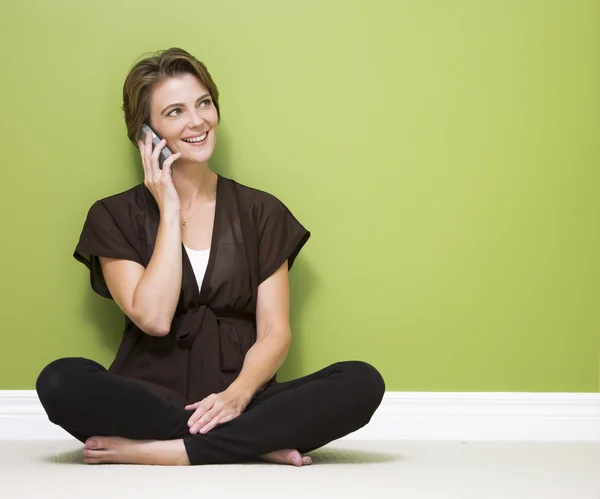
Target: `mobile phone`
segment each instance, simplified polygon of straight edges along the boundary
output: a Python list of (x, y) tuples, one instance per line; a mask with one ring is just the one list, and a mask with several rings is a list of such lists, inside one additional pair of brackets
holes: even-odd
[[(157, 144), (159, 144), (162, 139), (146, 124), (142, 124), (138, 139), (145, 143), (145, 140), (148, 133), (152, 134), (153, 151)], [(169, 148), (165, 145), (161, 151), (159, 157), (159, 169), (163, 170), (162, 169), (164, 161), (170, 156), (173, 155)]]

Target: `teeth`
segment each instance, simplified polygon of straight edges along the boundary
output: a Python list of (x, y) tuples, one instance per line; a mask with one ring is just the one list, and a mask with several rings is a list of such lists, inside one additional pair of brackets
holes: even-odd
[(207, 134), (207, 132), (205, 132), (202, 136), (190, 139), (181, 139), (187, 142), (194, 143), (200, 142), (204, 140), (206, 138)]

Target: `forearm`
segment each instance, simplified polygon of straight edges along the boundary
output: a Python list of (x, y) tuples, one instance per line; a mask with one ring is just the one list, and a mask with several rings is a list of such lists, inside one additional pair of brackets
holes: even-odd
[(250, 400), (260, 388), (268, 382), (282, 365), (288, 353), (291, 341), (291, 334), (289, 329), (283, 333), (279, 332), (276, 334), (267, 334), (257, 341), (248, 351), (245, 357), (243, 367), (238, 377), (230, 386), (228, 390), (244, 395)]
[(144, 323), (148, 325), (148, 330), (157, 335), (164, 335), (169, 332), (172, 319), (174, 315), (180, 294), (182, 278), (182, 239), (179, 213), (161, 216), (160, 222), (153, 253), (148, 265), (138, 284), (134, 293), (133, 304), (137, 317), (142, 317)]

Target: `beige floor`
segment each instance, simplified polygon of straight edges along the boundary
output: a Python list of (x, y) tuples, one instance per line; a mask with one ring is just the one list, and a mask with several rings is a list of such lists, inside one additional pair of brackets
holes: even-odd
[(156, 467), (109, 465), (92, 466), (83, 464), (79, 442), (74, 441), (0, 441), (0, 499), (99, 498), (160, 498), (164, 499), (189, 498), (231, 499), (236, 498), (354, 498), (451, 499), (455, 498), (498, 499), (600, 499), (600, 444), (401, 442), (381, 442), (339, 441), (312, 454), (315, 464), (304, 469), (258, 463), (238, 465), (190, 467)]

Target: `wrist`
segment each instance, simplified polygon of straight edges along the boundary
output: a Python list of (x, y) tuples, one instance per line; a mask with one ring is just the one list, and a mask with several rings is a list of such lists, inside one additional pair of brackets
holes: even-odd
[(250, 387), (241, 385), (241, 384), (234, 382), (225, 390), (226, 392), (235, 398), (242, 400), (245, 404), (249, 403), (255, 395), (256, 391)]
[(160, 221), (167, 224), (180, 226), (181, 215), (180, 210), (173, 209), (161, 211), (160, 216)]

